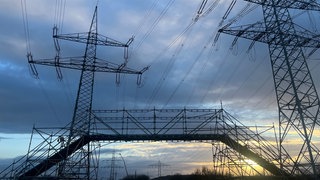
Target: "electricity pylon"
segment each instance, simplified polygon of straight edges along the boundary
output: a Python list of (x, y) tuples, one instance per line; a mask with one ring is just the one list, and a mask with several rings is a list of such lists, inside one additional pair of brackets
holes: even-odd
[[(306, 61), (307, 57), (302, 48), (316, 48), (311, 52), (320, 47), (320, 40), (318, 35), (295, 24), (290, 16), (289, 9), (294, 9), (320, 11), (320, 4), (313, 0), (244, 0), (246, 1), (262, 5), (264, 18), (264, 22), (258, 22), (253, 24), (237, 27), (230, 27), (228, 25), (220, 29), (218, 33), (224, 33), (236, 36), (235, 42), (240, 37), (253, 40), (250, 46), (250, 49), (256, 41), (262, 42), (268, 44), (276, 94), (279, 112), (279, 152), (280, 166), (285, 169), (291, 174), (311, 175), (315, 178), (319, 177), (319, 160), (320, 152), (315, 143), (317, 137), (313, 137), (313, 133), (316, 127), (319, 128), (320, 122), (320, 109), (319, 98)], [(290, 141), (295, 143), (295, 147), (288, 145)]]
[(157, 168), (158, 170), (158, 177), (161, 177), (162, 175), (162, 167), (164, 167), (169, 166), (169, 165), (162, 163), (161, 163), (160, 159), (157, 163), (150, 165), (149, 166), (153, 168)]
[[(140, 83), (142, 73), (147, 70), (147, 68), (137, 71), (126, 67), (128, 55), (128, 47), (133, 40), (132, 38), (125, 44), (117, 41), (105, 36), (98, 34), (97, 19), (97, 8), (96, 6), (90, 27), (89, 32), (83, 33), (62, 34), (58, 34), (58, 27), (53, 27), (53, 35), (56, 51), (56, 57), (53, 59), (33, 60), (31, 53), (28, 53), (28, 60), (30, 64), (30, 68), (36, 77), (38, 74), (34, 64), (38, 64), (56, 67), (58, 78), (62, 78), (62, 76), (60, 68), (66, 68), (80, 70), (81, 72), (80, 80), (72, 120), (70, 127), (70, 132), (66, 144), (67, 149), (71, 143), (81, 140), (81, 137), (92, 134), (92, 122), (93, 118), (91, 113), (92, 107), (94, 81), (95, 73), (98, 72), (103, 72), (116, 73), (116, 81), (119, 82), (120, 74), (134, 74), (138, 75), (137, 83)], [(58, 176), (67, 178), (88, 179), (92, 179), (96, 178), (96, 174), (92, 173), (92, 167), (96, 165), (92, 164), (99, 161), (93, 159), (93, 151), (99, 147), (91, 142), (86, 148), (82, 148), (59, 164)], [(125, 60), (123, 64), (119, 65), (109, 62), (107, 62), (97, 58), (97, 45), (106, 46), (120, 47), (124, 48), (124, 56)], [(85, 52), (83, 56), (79, 57), (63, 58), (60, 57), (60, 48), (58, 39), (72, 41), (86, 44)], [(68, 151), (72, 151), (70, 148)]]

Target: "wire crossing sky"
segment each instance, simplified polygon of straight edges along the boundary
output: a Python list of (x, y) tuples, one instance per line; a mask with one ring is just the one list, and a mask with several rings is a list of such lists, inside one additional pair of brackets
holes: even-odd
[[(219, 108), (222, 104), (225, 109), (246, 125), (271, 125), (277, 121), (278, 113), (267, 46), (259, 43), (251, 45), (251, 41), (235, 41), (232, 36), (222, 35), (215, 41), (217, 30), (223, 25), (235, 25), (246, 24), (263, 20), (261, 8), (242, 1), (231, 1), (208, 0), (204, 6), (201, 0), (166, 0), (162, 1), (152, 0), (126, 0), (120, 1), (100, 0), (98, 4), (98, 24), (100, 33), (125, 43), (129, 38), (135, 37), (129, 48), (128, 66), (137, 69), (141, 67), (150, 66), (143, 76), (141, 86), (136, 85), (136, 77), (120, 76), (120, 84), (116, 86), (116, 76), (111, 74), (98, 74), (96, 78), (93, 105), (93, 109), (154, 108)], [(56, 55), (52, 32), (54, 25), (58, 25), (60, 33), (87, 32), (97, 2), (81, 0), (35, 0), (31, 1), (21, 0), (2, 0), (0, 7), (0, 17), (2, 24), (0, 36), (0, 69), (2, 86), (0, 93), (2, 100), (0, 111), (0, 145), (8, 147), (0, 150), (0, 157), (4, 161), (26, 153), (33, 125), (40, 127), (59, 127), (64, 126), (71, 121), (79, 78), (79, 72), (60, 69), (63, 79), (59, 81), (55, 70), (45, 66), (36, 66), (40, 79), (34, 79), (30, 74), (26, 54), (31, 51), (34, 59), (52, 58)], [(316, 24), (319, 13), (293, 11), (294, 22), (318, 33), (320, 25)], [(83, 54), (84, 45), (65, 42), (60, 42), (61, 56), (68, 57)], [(97, 48), (98, 55), (114, 63), (123, 62), (123, 50)], [(157, 163), (159, 158), (165, 158), (160, 161), (166, 163), (165, 149), (160, 149), (150, 146), (135, 152), (142, 155), (155, 158)], [(316, 51), (307, 59), (318, 90), (320, 85), (318, 52)], [(202, 155), (193, 151), (190, 144), (190, 151), (185, 154), (192, 161)], [(180, 151), (168, 145), (169, 152)], [(211, 154), (206, 150), (204, 154)], [(125, 145), (114, 145), (120, 147)], [(14, 148), (18, 143), (19, 147)], [(131, 144), (129, 146), (139, 146)]]

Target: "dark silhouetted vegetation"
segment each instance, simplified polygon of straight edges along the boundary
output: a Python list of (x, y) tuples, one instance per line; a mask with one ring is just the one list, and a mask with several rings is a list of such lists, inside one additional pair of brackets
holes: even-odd
[(146, 175), (129, 175), (125, 177), (121, 180), (149, 180), (150, 178)]
[(182, 175), (178, 174), (169, 176), (160, 177), (153, 179), (156, 180), (204, 180), (221, 179), (228, 179), (232, 176), (224, 176), (216, 173), (212, 170), (211, 170), (207, 167), (203, 166), (201, 169), (197, 169), (190, 175)]
[[(260, 175), (254, 176), (243, 176), (239, 177), (230, 175), (223, 175), (215, 172), (207, 167), (203, 166), (204, 167), (194, 170), (195, 171), (188, 175), (184, 175), (178, 174), (159, 177), (152, 179), (153, 180), (227, 180), (231, 179), (236, 180), (240, 179), (243, 180), (281, 180), (285, 179), (290, 180), (311, 179), (310, 180), (314, 178), (313, 176), (295, 176), (291, 177), (269, 176), (258, 176)], [(121, 180), (149, 180), (150, 178), (146, 175), (130, 175), (126, 177)]]

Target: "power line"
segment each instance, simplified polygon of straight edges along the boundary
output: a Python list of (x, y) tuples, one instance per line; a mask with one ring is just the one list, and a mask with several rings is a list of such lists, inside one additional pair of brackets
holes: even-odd
[(147, 39), (154, 30), (155, 28), (167, 12), (170, 8), (174, 2), (176, 0), (170, 0), (166, 5), (164, 9), (163, 9), (158, 17), (157, 17), (148, 30), (144, 35), (140, 41), (139, 41), (137, 45), (133, 50), (133, 52), (137, 51), (141, 46), (143, 42)]
[(179, 83), (171, 94), (169, 98), (165, 104), (164, 107), (168, 105), (168, 104), (172, 99), (173, 97), (181, 86), (185, 81), (188, 76), (189, 76), (191, 72), (195, 67), (196, 65), (199, 61), (199, 60), (207, 48), (206, 44), (201, 50), (201, 51), (198, 55), (194, 60), (192, 64), (190, 65), (188, 70), (186, 71), (185, 72), (183, 77), (182, 78)]
[(160, 159), (156, 164), (148, 165), (153, 168), (157, 168), (158, 170), (158, 177), (161, 177), (162, 175), (162, 168), (165, 167), (169, 166), (169, 165), (162, 163), (161, 163)]
[(25, 37), (26, 43), (26, 49), (27, 53), (31, 52), (30, 39), (29, 25), (28, 18), (27, 7), (26, 0), (21, 0), (21, 7), (22, 15), (24, 30)]
[[(159, 0), (154, 0), (152, 4), (141, 20), (139, 24), (133, 34), (133, 37), (136, 38), (137, 38), (142, 31), (143, 28), (148, 21), (148, 20), (151, 16), (151, 14), (156, 7), (157, 7)], [(132, 49), (130, 54), (130, 58), (133, 58), (135, 55), (137, 51), (143, 43), (144, 40), (143, 39), (141, 40), (137, 43), (141, 45), (139, 45), (130, 49)]]
[[(180, 40), (181, 41), (177, 47), (175, 52), (172, 56), (167, 65), (165, 70), (162, 75), (153, 91), (151, 96), (148, 101), (148, 106), (151, 104), (161, 88), (176, 60), (178, 55), (183, 50), (181, 49), (185, 46), (185, 42), (188, 38), (191, 31), (194, 26), (203, 15), (208, 15), (217, 5), (219, 1), (219, 0), (214, 1), (208, 9), (204, 12), (205, 7), (207, 2), (206, 0), (203, 0), (200, 5), (195, 18), (192, 19), (190, 23), (164, 50), (151, 62), (151, 65), (167, 52), (174, 44)], [(188, 73), (186, 73), (184, 78), (180, 81), (179, 85), (176, 87), (174, 91), (170, 96), (167, 102), (163, 107), (165, 107), (173, 97), (177, 90), (178, 90), (182, 83), (188, 75)], [(191, 66), (191, 68), (187, 71), (189, 72), (192, 70), (193, 66)], [(186, 36), (182, 39), (179, 38), (186, 34)], [(193, 64), (194, 65), (197, 61), (196, 59)]]
[(65, 12), (66, 4), (66, 0), (56, 0), (55, 7), (54, 24), (53, 26), (58, 28), (60, 34), (62, 32), (64, 21)]

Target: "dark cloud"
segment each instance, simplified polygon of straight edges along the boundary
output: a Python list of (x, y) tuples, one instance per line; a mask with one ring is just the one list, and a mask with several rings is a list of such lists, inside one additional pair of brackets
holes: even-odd
[[(149, 14), (148, 10), (153, 6), (153, 1), (142, 0), (100, 1), (98, 11), (99, 33), (125, 43), (134, 34), (135, 39), (130, 49), (130, 56), (128, 66), (138, 70), (150, 65), (149, 69), (143, 76), (143, 81), (141, 87), (136, 86), (136, 76), (128, 75), (121, 76), (121, 83), (118, 87), (115, 83), (115, 74), (105, 73), (98, 73), (96, 79), (93, 109), (140, 108), (181, 108), (185, 107), (196, 108), (220, 108), (220, 101), (226, 110), (242, 121), (251, 124), (271, 124), (277, 121), (277, 107), (270, 63), (267, 46), (258, 42), (250, 52), (246, 53), (251, 41), (240, 39), (232, 49), (230, 48), (234, 37), (221, 34), (218, 42), (213, 46), (213, 39), (219, 23), (228, 5), (227, 1), (222, 1), (212, 13), (200, 18), (196, 24), (186, 33), (182, 34), (194, 17), (201, 1), (185, 0), (176, 0), (157, 23), (157, 19), (169, 1), (160, 1)], [(31, 131), (33, 125), (44, 127), (64, 126), (71, 121), (72, 113), (80, 75), (78, 71), (70, 70), (63, 70), (64, 79), (60, 83), (56, 78), (55, 69), (50, 67), (37, 66), (41, 79), (32, 79), (29, 73), (26, 56), (25, 37), (20, 4), (19, 0), (3, 0), (0, 7), (0, 20), (2, 24), (0, 32), (0, 79), (1, 85), (0, 94), (2, 103), (0, 105), (0, 133), (26, 133)], [(31, 51), (35, 59), (54, 58), (55, 52), (52, 37), (52, 31), (54, 15), (54, 2), (38, 0), (31, 2), (27, 1)], [(64, 33), (84, 32), (88, 31), (95, 3), (81, 0), (67, 0), (63, 26), (60, 30)], [(122, 49), (106, 47), (98, 47), (98, 57), (119, 64), (123, 63), (123, 53)], [(85, 45), (66, 41), (60, 41), (62, 56), (83, 56)], [(126, 154), (130, 149), (122, 148), (121, 152), (128, 161), (130, 167), (140, 164), (152, 164), (158, 160), (152, 159), (137, 160), (142, 157)], [(261, 7), (257, 9), (234, 25), (250, 24), (262, 19)], [(319, 60), (311, 60), (310, 65), (315, 83), (319, 87)], [(158, 147), (149, 154), (167, 153), (172, 157), (182, 153), (183, 149), (176, 149), (171, 152)], [(236, 15), (245, 3), (239, 3), (225, 22)], [(112, 154), (112, 148), (102, 150), (104, 154)], [(301, 15), (296, 21), (303, 24)], [(311, 59), (317, 59), (317, 53)], [(135, 168), (129, 169), (133, 173)], [(192, 153), (192, 148), (187, 150)]]
[[(138, 174), (146, 174), (156, 178), (158, 171), (157, 166), (159, 162), (163, 165), (162, 174), (173, 174), (178, 173), (185, 174), (193, 172), (196, 168), (200, 168), (203, 165), (210, 164), (211, 160), (207, 158), (211, 152), (211, 144), (199, 143), (170, 143), (148, 142), (143, 143), (129, 143), (113, 144), (109, 144), (101, 150), (106, 154), (101, 154), (100, 162), (104, 169), (100, 169), (104, 172), (109, 173), (111, 168), (111, 161), (114, 156), (114, 160), (118, 173), (124, 176), (125, 174), (124, 164), (123, 162), (124, 160), (129, 174), (134, 174), (135, 172)], [(202, 150), (201, 154), (198, 150)], [(201, 166), (199, 162), (203, 162)], [(183, 156), (183, 159), (180, 158)]]
[[(219, 42), (216, 46), (212, 48), (212, 42), (206, 43), (213, 34), (224, 11), (222, 4), (211, 14), (201, 19), (192, 28), (189, 33), (183, 34), (176, 42), (172, 43), (194, 18), (199, 2), (183, 3), (183, 9), (180, 1), (176, 1), (153, 29), (149, 29), (167, 2), (162, 2), (146, 17), (147, 9), (153, 6), (151, 2), (138, 1), (134, 2), (117, 2), (101, 3), (98, 13), (100, 33), (125, 42), (135, 33), (136, 37), (131, 49), (133, 54), (129, 61), (129, 66), (138, 69), (151, 64), (150, 68), (143, 76), (143, 87), (137, 88), (135, 84), (135, 77), (128, 75), (122, 76), (122, 82), (118, 88), (114, 83), (115, 79), (115, 74), (97, 74), (94, 108), (116, 108), (124, 106), (135, 107), (181, 107), (185, 106), (196, 107), (219, 107), (220, 101), (233, 111), (240, 112), (237, 108), (244, 107), (249, 109), (258, 107), (250, 104), (254, 102), (265, 108), (266, 104), (259, 102), (267, 100), (267, 104), (273, 104), (271, 99), (273, 99), (271, 70), (266, 46), (258, 43), (249, 55), (245, 53), (250, 41), (240, 40), (233, 49), (229, 51), (233, 38), (227, 35), (221, 35)], [(2, 104), (5, 120), (1, 120), (5, 127), (13, 131), (34, 123), (43, 125), (55, 124), (57, 117), (64, 123), (70, 116), (77, 87), (79, 73), (63, 69), (65, 80), (59, 84), (55, 79), (54, 68), (37, 66), (40, 76), (40, 80), (34, 80), (28, 77), (28, 66), (26, 62), (25, 41), (20, 5), (15, 2), (5, 1), (1, 17), (4, 25), (1, 31), (1, 67), (3, 85), (2, 96), (7, 104)], [(51, 36), (54, 12), (49, 0), (39, 4), (33, 3), (28, 3), (28, 8), (31, 48), (34, 58), (53, 58), (55, 54)], [(86, 7), (84, 1), (75, 4), (72, 0), (66, 4), (65, 19), (63, 29), (63, 33), (87, 31), (92, 14), (94, 3)], [(80, 56), (84, 54), (84, 45), (71, 42), (61, 41), (62, 56)], [(99, 47), (98, 53), (99, 57), (118, 63), (122, 63), (122, 49)], [(39, 7), (44, 8), (39, 11), (35, 12)], [(143, 25), (138, 33), (139, 25)], [(14, 121), (18, 126), (12, 126)], [(10, 124), (6, 119), (11, 119)], [(143, 36), (149, 32), (148, 36)], [(139, 42), (143, 42), (140, 47)], [(67, 98), (69, 102), (65, 104)]]

